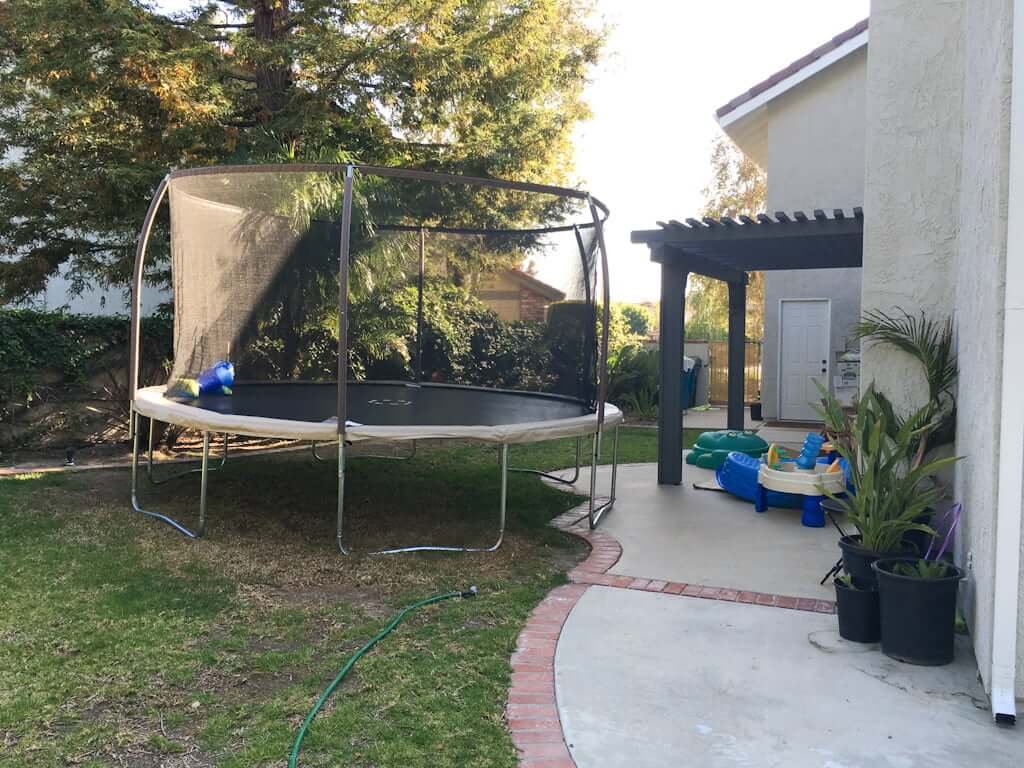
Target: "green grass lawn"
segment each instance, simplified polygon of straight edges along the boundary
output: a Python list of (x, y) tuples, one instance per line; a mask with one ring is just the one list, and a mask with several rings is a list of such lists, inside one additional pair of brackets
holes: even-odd
[[(446, 601), (415, 614), (357, 666), (313, 725), (300, 763), (309, 766), (514, 766), (515, 753), (502, 721), (511, 650), (528, 613), (584, 553), (583, 543), (547, 527), (547, 521), (581, 501), (524, 474), (510, 475), (508, 537), (498, 553), (341, 558), (333, 546), (334, 465), (315, 465), (304, 452), (229, 461), (225, 470), (211, 476), (207, 537), (191, 542), (162, 524), (130, 512), (126, 471), (99, 471), (0, 479), (0, 766), (283, 766), (296, 728), (320, 691), (348, 657), (401, 606), (436, 592), (478, 584), (479, 599)], [(489, 540), (496, 515), (498, 468), (494, 447), (462, 446), (423, 449), (409, 463), (355, 458), (348, 464), (348, 541), (363, 550), (387, 544)], [(142, 481), (143, 503), (192, 521), (198, 496), (197, 476), (153, 489)], [(552, 469), (572, 463), (572, 440), (513, 448), (513, 465)], [(625, 428), (620, 445), (621, 462), (654, 461), (656, 431)]]

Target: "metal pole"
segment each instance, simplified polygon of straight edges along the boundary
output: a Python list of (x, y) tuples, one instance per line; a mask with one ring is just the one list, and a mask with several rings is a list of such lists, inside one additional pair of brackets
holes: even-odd
[[(612, 471), (609, 500), (599, 507), (596, 504), (596, 482), (598, 449), (595, 450), (591, 468), (591, 474), (590, 497), (588, 515), (590, 529), (595, 529), (604, 515), (614, 507), (616, 499), (618, 452), (619, 425), (615, 425), (613, 436)], [(599, 444), (598, 435), (595, 432), (595, 445)]]
[(343, 440), (347, 414), (347, 398), (348, 322), (347, 312), (348, 306), (348, 283), (352, 197), (353, 197), (353, 168), (350, 164), (346, 169), (344, 181), (344, 190), (339, 251), (339, 286), (338, 321), (339, 333), (337, 350), (338, 354), (337, 430)]
[(206, 525), (208, 477), (209, 471), (208, 467), (211, 433), (207, 431), (203, 433), (203, 443), (201, 473), (200, 506), (199, 524), (195, 535), (199, 537), (204, 534)]
[(424, 289), (425, 266), (426, 230), (422, 226), (419, 231), (419, 264), (418, 287), (417, 320), (416, 340), (417, 346), (416, 383), (422, 382), (423, 340), (422, 342), (423, 327)]
[(129, 406), (133, 405), (141, 367), (141, 297), (144, 272), (144, 259), (156, 214), (167, 192), (170, 175), (161, 180), (147, 211), (138, 240), (133, 271), (131, 309), (129, 364)]
[(349, 553), (344, 544), (343, 537), (344, 509), (345, 456), (345, 450), (344, 437), (339, 435), (338, 440), (337, 475), (338, 484), (337, 499), (336, 542), (339, 552), (343, 555), (348, 555)]
[(497, 541), (485, 551), (494, 551), (499, 548), (503, 540), (506, 525), (507, 509), (508, 466), (509, 450), (508, 444), (503, 443), (501, 446), (501, 480), (500, 501), (499, 524), (499, 535)]

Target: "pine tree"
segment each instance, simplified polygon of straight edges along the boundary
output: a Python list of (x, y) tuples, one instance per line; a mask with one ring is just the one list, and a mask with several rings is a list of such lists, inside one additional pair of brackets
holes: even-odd
[[(0, 304), (38, 294), (52, 274), (63, 269), (77, 286), (126, 284), (138, 228), (156, 185), (169, 168), (228, 162), (356, 161), (552, 183), (573, 183), (571, 128), (588, 113), (581, 97), (589, 68), (597, 60), (604, 33), (593, 25), (586, 0), (406, 0), (384, 3), (349, 0), (249, 0), (198, 4), (172, 17), (139, 0), (10, 0), (0, 5), (0, 150), (6, 160), (0, 167)], [(162, 278), (158, 261), (152, 280)]]

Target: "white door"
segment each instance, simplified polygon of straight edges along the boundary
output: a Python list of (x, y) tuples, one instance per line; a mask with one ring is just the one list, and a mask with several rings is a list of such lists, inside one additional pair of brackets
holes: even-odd
[(826, 299), (782, 299), (781, 303), (780, 342), (780, 386), (779, 419), (784, 420), (821, 421), (811, 404), (819, 401), (820, 395), (815, 384), (815, 379), (827, 387), (829, 364), (830, 338), (830, 302)]

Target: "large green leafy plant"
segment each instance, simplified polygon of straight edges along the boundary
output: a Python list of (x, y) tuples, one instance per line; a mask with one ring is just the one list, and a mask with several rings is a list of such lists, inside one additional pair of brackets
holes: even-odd
[[(589, 114), (582, 93), (604, 37), (585, 0), (404, 0), (396, 3), (313, 0), (197, 0), (175, 3), (175, 14), (142, 0), (6, 0), (0, 4), (0, 153), (0, 288), (0, 302), (23, 300), (38, 294), (58, 269), (77, 287), (128, 283), (135, 240), (153, 190), (167, 169), (218, 163), (355, 161), (551, 183), (574, 183), (571, 141), (575, 125)], [(557, 219), (559, 214), (538, 196), (521, 197), (518, 208), (499, 192), (472, 194), (454, 189), (401, 201), (420, 221), (463, 212), (493, 224)], [(159, 250), (167, 219), (159, 219), (150, 280), (166, 280)]]
[(914, 521), (940, 498), (940, 489), (929, 478), (943, 467), (955, 463), (960, 457), (947, 457), (926, 461), (913, 449), (937, 426), (929, 404), (905, 418), (897, 421), (888, 402), (870, 386), (861, 398), (854, 414), (847, 413), (832, 394), (819, 385), (823, 402), (816, 407), (824, 422), (830, 438), (840, 455), (848, 462), (854, 493), (840, 497), (828, 494), (844, 507), (849, 520), (860, 533), (862, 546), (874, 552), (885, 553), (899, 551), (903, 537), (908, 531), (918, 530), (933, 534), (931, 527)]
[[(954, 345), (953, 328), (950, 320), (939, 321), (927, 317), (923, 312), (919, 315), (912, 315), (901, 308), (890, 314), (879, 310), (867, 310), (853, 329), (854, 338), (893, 346), (917, 360), (922, 367), (928, 389), (928, 400), (925, 406), (925, 420), (933, 426), (911, 442), (909, 447), (916, 460), (921, 460), (928, 450), (953, 441), (955, 434), (956, 410), (955, 389), (958, 370)], [(879, 393), (879, 402), (889, 410), (891, 424), (897, 428), (902, 421), (892, 410), (887, 400)]]

